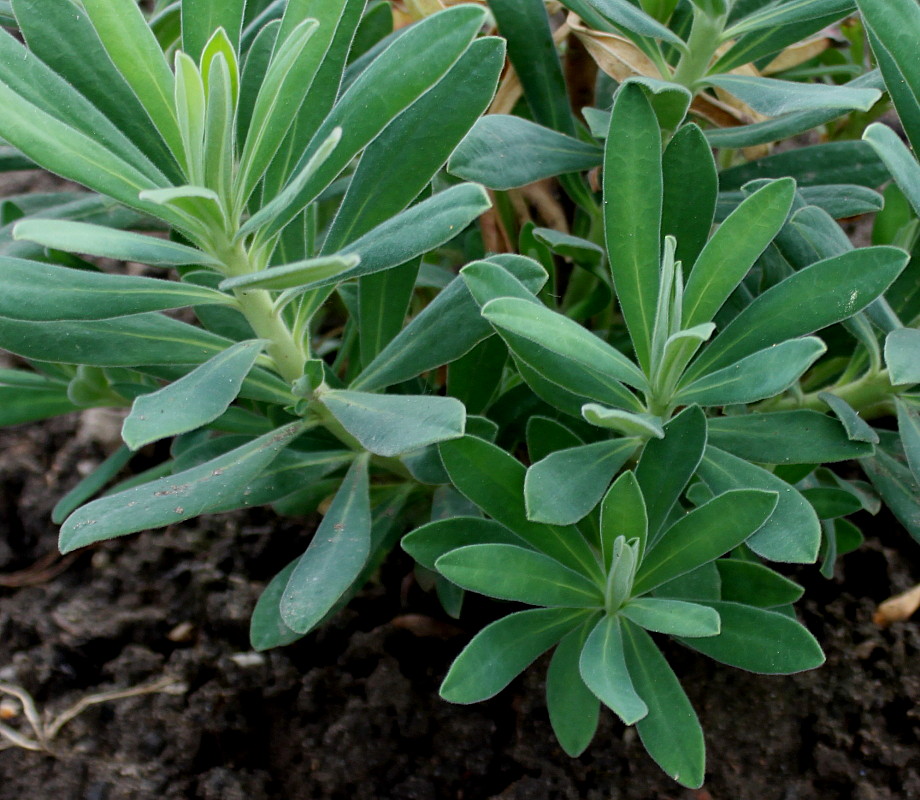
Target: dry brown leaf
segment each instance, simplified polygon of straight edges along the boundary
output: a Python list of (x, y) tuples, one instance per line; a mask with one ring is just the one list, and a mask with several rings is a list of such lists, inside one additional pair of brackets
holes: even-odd
[(792, 45), (783, 50), (769, 63), (761, 70), (761, 74), (768, 75), (790, 69), (811, 59), (828, 49), (832, 44), (832, 39), (826, 36), (819, 36)]
[(907, 591), (890, 598), (879, 605), (872, 620), (880, 627), (887, 627), (895, 622), (904, 621), (911, 617), (920, 607), (920, 583), (918, 585)]
[(630, 77), (639, 76), (661, 78), (656, 64), (628, 39), (615, 34), (595, 30), (586, 26), (580, 18), (573, 13), (567, 18), (567, 24), (579, 39), (602, 71), (620, 83)]

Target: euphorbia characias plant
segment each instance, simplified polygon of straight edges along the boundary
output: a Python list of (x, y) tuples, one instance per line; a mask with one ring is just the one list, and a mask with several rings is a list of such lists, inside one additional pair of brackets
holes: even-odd
[[(912, 138), (916, 120), (916, 78), (898, 21), (916, 18), (915, 0), (898, 0), (888, 13), (874, 0), (860, 0), (880, 69), (843, 86), (735, 74), (851, 11), (853, 2), (565, 0), (595, 32), (628, 42), (657, 72), (625, 75), (576, 122), (541, 0), (490, 0), (531, 116), (487, 115), (506, 58), (503, 38), (479, 35), (489, 18), (482, 6), (458, 4), (391, 32), (388, 5), (357, 0), (192, 0), (160, 4), (149, 22), (133, 0), (11, 0), (23, 41), (0, 34), (0, 136), (19, 152), (3, 156), (20, 167), (24, 157), (97, 193), (3, 204), (0, 236), (0, 345), (26, 362), (2, 373), (0, 420), (9, 425), (95, 405), (124, 408), (123, 446), (57, 505), (63, 551), (212, 512), (260, 504), (294, 515), (326, 509), (309, 547), (270, 582), (253, 613), (252, 645), (260, 650), (300, 639), (356, 591), (407, 527), (404, 544), (451, 614), (459, 614), (465, 589), (530, 605), (484, 628), (458, 657), (441, 687), (444, 698), (465, 704), (492, 696), (548, 649), (547, 706), (564, 750), (576, 756), (592, 741), (602, 703), (638, 732), (649, 753), (674, 780), (697, 788), (706, 771), (702, 732), (693, 709), (652, 634), (664, 634), (727, 665), (779, 675), (818, 666), (824, 654), (791, 609), (802, 590), (764, 562), (833, 564), (837, 554), (858, 544), (859, 532), (843, 516), (879, 505), (871, 486), (820, 465), (860, 458), (877, 490), (916, 536), (918, 452), (916, 302), (901, 278), (916, 236), (917, 162), (887, 128), (871, 126), (862, 142), (820, 144), (822, 180), (811, 181), (806, 157), (785, 178), (769, 159), (743, 165), (734, 150), (803, 131), (878, 101), (883, 75)], [(487, 183), (507, 218), (506, 189), (557, 174), (573, 204), (571, 229), (520, 226), (520, 255), (485, 253), (470, 226), (490, 206)], [(860, 182), (889, 166), (905, 202), (880, 220), (877, 246), (853, 249), (834, 219), (880, 208), (881, 196)], [(765, 117), (732, 130), (705, 129), (685, 119), (716, 91), (730, 93)], [(139, 448), (169, 439), (169, 458), (98, 496)], [(173, 279), (104, 272), (85, 255), (174, 270)], [(897, 413), (901, 440), (865, 420)], [(602, 165), (600, 193), (578, 173)], [(846, 186), (840, 198), (826, 188), (828, 175)]]

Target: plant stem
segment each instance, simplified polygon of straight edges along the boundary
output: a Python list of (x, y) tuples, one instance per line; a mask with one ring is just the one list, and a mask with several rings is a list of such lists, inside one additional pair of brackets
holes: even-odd
[(865, 419), (872, 419), (893, 414), (892, 399), (900, 390), (892, 385), (887, 369), (875, 372), (870, 371), (858, 379), (796, 397), (788, 395), (764, 401), (753, 407), (755, 411), (776, 411), (798, 409), (808, 409), (822, 411), (827, 411), (828, 405), (818, 396), (820, 392), (828, 391), (846, 402)]
[(687, 43), (688, 50), (680, 59), (673, 75), (672, 80), (695, 92), (697, 82), (705, 76), (719, 44), (725, 21), (723, 17), (713, 18), (698, 10), (695, 11), (690, 34)]

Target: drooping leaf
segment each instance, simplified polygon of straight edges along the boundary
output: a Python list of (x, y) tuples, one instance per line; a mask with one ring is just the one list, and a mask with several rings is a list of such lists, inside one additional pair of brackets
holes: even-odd
[(713, 637), (680, 640), (686, 645), (720, 662), (753, 672), (764, 674), (790, 674), (818, 667), (825, 661), (824, 655), (816, 639), (796, 620), (776, 611), (730, 602), (710, 602), (705, 603), (718, 612), (722, 623), (721, 634)]
[(320, 621), (352, 583), (363, 567), (370, 551), (371, 518), (366, 457), (354, 461), (307, 549), (298, 561), (286, 584), (279, 604), (282, 621), (294, 631), (305, 634)]
[(386, 395), (342, 390), (327, 390), (321, 394), (320, 401), (343, 427), (369, 451), (382, 456), (394, 456), (432, 444), (464, 436), (465, 410), (462, 404), (454, 398), (433, 396)]
[(649, 709), (634, 687), (625, 659), (622, 624), (617, 616), (605, 615), (597, 624), (588, 637), (582, 650), (579, 663), (581, 676), (587, 687), (627, 725), (633, 725), (648, 714)]
[(449, 702), (468, 704), (487, 699), (497, 694), (538, 657), (581, 623), (590, 611), (555, 608), (526, 610), (509, 615), (489, 625), (477, 634), (454, 661), (440, 688), (440, 695)]
[(144, 445), (161, 439), (197, 429), (218, 418), (235, 399), (246, 376), (252, 368), (265, 343), (261, 340), (240, 342), (215, 356), (180, 379), (155, 392), (139, 396), (134, 402), (131, 412), (123, 423), (122, 437), (133, 451)]
[(177, 523), (197, 516), (241, 492), (303, 429), (303, 423), (297, 422), (264, 435), (204, 464), (96, 500), (78, 509), (65, 520), (60, 531), (59, 550), (66, 553), (96, 542), (139, 531)]

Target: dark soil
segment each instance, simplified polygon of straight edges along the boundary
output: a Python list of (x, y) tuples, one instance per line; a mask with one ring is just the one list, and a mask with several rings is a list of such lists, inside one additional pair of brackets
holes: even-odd
[[(111, 800), (254, 800), (275, 799), (514, 800), (879, 800), (920, 798), (920, 634), (914, 621), (881, 630), (870, 621), (876, 602), (920, 580), (916, 545), (889, 519), (869, 521), (879, 536), (841, 562), (835, 581), (823, 581), (812, 567), (796, 575), (809, 587), (801, 615), (827, 651), (828, 663), (820, 670), (792, 677), (763, 677), (732, 670), (676, 647), (668, 650), (706, 729), (710, 767), (705, 789), (695, 792), (675, 785), (646, 757), (635, 734), (606, 715), (593, 745), (581, 759), (568, 759), (554, 742), (543, 701), (543, 663), (491, 702), (470, 707), (451, 706), (438, 699), (437, 687), (452, 658), (493, 607), (478, 607), (457, 625), (411, 581), (412, 561), (394, 552), (380, 577), (326, 628), (290, 647), (260, 655), (248, 651), (248, 616), (264, 583), (306, 544), (311, 526), (308, 520), (279, 520), (259, 510), (243, 515), (224, 515), (107, 543), (77, 556), (61, 574), (39, 574), (36, 585), (0, 588), (0, 680), (27, 688), (40, 708), (58, 712), (88, 694), (140, 685), (171, 675), (183, 684), (173, 693), (149, 694), (93, 706), (60, 730), (52, 756), (11, 747), (0, 753), (0, 799)], [(107, 452), (107, 426), (89, 426), (83, 416), (0, 432), (0, 584), (55, 549), (56, 530), (48, 518), (55, 499)], [(7, 706), (7, 724), (28, 733), (23, 717)]]

